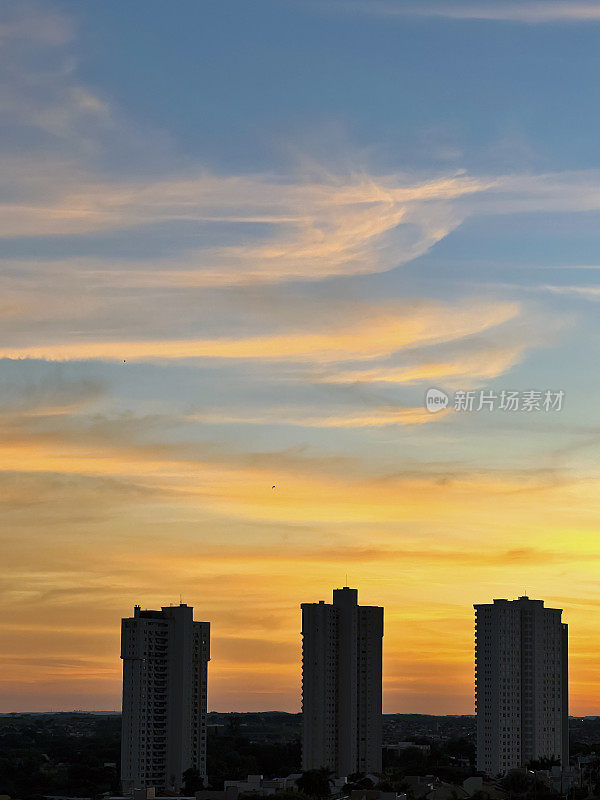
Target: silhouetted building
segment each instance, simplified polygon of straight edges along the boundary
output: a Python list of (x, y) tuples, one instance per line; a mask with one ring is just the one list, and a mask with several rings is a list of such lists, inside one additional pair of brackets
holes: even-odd
[(317, 603), (302, 603), (302, 627), (303, 643), (302, 660), (303, 770), (316, 769), (322, 766), (330, 768), (336, 776), (345, 776), (359, 772), (381, 772), (382, 716), (382, 658), (383, 608), (357, 605), (358, 590), (345, 587), (333, 591), (333, 604)]
[(143, 610), (135, 605), (133, 618), (122, 619), (121, 654), (123, 661), (123, 698), (121, 772), (122, 791), (127, 792), (148, 786), (179, 791), (183, 784), (183, 773), (189, 768), (196, 768), (202, 777), (206, 775), (207, 664), (210, 658), (210, 623), (193, 621), (193, 608), (182, 604), (160, 610)]
[(544, 602), (523, 596), (514, 601), (495, 599), (492, 604), (475, 604), (475, 681), (477, 724), (477, 769), (490, 775), (502, 774), (510, 769), (526, 766), (533, 760), (544, 758), (557, 758), (565, 768), (569, 766), (568, 721), (568, 625), (561, 623), (561, 609), (544, 608)]

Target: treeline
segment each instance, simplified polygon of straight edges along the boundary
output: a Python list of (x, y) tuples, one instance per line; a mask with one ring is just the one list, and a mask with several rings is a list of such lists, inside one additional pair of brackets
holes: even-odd
[(267, 777), (285, 777), (290, 774), (301, 772), (301, 743), (299, 738), (286, 742), (259, 742), (253, 741), (236, 732), (218, 736), (209, 736), (207, 751), (207, 774), (211, 789), (222, 789), (224, 780), (244, 780), (250, 774), (261, 774)]
[(4, 718), (0, 733), (0, 793), (23, 799), (62, 794), (77, 797), (91, 797), (106, 792), (117, 792), (119, 774), (121, 719), (116, 716), (61, 717), (57, 715), (52, 717)]

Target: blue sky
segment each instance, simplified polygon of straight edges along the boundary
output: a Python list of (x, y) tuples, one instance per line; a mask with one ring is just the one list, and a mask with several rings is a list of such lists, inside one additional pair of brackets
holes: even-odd
[[(183, 594), (213, 624), (212, 708), (298, 708), (298, 603), (323, 597), (349, 573), (365, 601), (387, 607), (385, 710), (455, 713), (472, 710), (472, 603), (522, 593), (523, 587), (563, 608), (576, 633), (573, 640), (574, 707), (580, 714), (599, 710), (600, 690), (594, 669), (598, 503), (598, 318), (600, 253), (599, 68), (600, 3), (589, 2), (446, 2), (276, 0), (170, 2), (4, 3), (0, 25), (3, 108), (0, 153), (4, 183), (0, 221), (0, 477), (7, 565), (0, 592), (11, 617), (3, 649), (7, 677), (0, 689), (3, 710), (119, 705), (118, 621), (134, 603), (162, 604)], [(452, 407), (455, 392), (565, 391), (561, 411), (461, 413)], [(423, 405), (429, 387), (438, 387), (452, 398), (446, 413), (430, 414)]]
[[(485, 166), (574, 168), (599, 166), (592, 136), (598, 125), (598, 88), (593, 78), (598, 67), (597, 32), (594, 24), (528, 24), (406, 16), (390, 17), (358, 10), (344, 10), (344, 3), (276, 1), (272, 2), (180, 2), (174, 10), (158, 2), (126, 7), (116, 2), (65, 6), (87, 26), (82, 42), (88, 56), (81, 75), (97, 86), (108, 88), (112, 97), (140, 121), (175, 138), (180, 153), (226, 167), (256, 169), (257, 161), (271, 168), (278, 137), (284, 150), (290, 141), (327, 137), (327, 127), (343, 131), (357, 148), (376, 149), (378, 158), (399, 167), (431, 167), (436, 163)], [(390, 3), (399, 10), (410, 4)]]

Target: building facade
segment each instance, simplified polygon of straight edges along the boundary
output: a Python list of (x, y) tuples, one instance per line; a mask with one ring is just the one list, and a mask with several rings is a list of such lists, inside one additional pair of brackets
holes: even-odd
[(121, 780), (123, 793), (131, 793), (133, 789), (154, 786), (166, 790), (179, 791), (183, 784), (183, 773), (190, 768), (196, 768), (202, 777), (206, 775), (207, 664), (210, 658), (210, 623), (193, 621), (193, 608), (181, 603), (180, 606), (164, 607), (159, 611), (134, 608), (134, 617), (122, 619), (121, 652), (123, 663), (123, 682)]
[(523, 596), (514, 601), (495, 599), (492, 604), (475, 604), (475, 688), (477, 723), (477, 769), (489, 775), (503, 774), (510, 769), (526, 766), (532, 761), (542, 758), (556, 758), (565, 769), (569, 764), (568, 723), (568, 626), (561, 621), (562, 609), (544, 608), (544, 602)]
[(358, 590), (345, 587), (333, 591), (333, 604), (319, 603), (302, 603), (302, 701), (303, 723), (303, 771), (327, 766), (338, 778), (358, 772), (380, 772), (382, 735), (382, 661), (383, 607), (358, 606)]

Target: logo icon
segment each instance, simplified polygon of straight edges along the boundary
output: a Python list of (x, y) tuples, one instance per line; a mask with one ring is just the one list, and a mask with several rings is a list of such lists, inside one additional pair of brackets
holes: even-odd
[(444, 392), (435, 388), (429, 388), (426, 393), (425, 398), (425, 408), (431, 413), (436, 413), (446, 408), (449, 402), (449, 396)]

